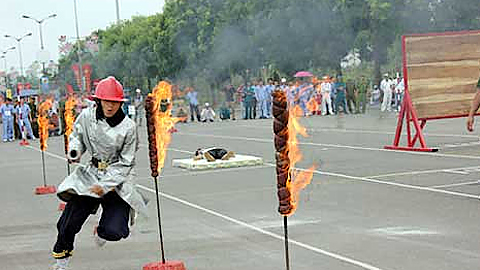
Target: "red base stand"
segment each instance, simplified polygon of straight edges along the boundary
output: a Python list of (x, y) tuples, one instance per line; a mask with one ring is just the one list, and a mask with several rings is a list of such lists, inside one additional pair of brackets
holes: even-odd
[(183, 262), (179, 261), (166, 261), (165, 263), (159, 262), (155, 262), (144, 265), (142, 269), (145, 270), (186, 270), (185, 266), (184, 266)]
[(35, 193), (36, 195), (40, 195), (51, 194), (56, 193), (57, 190), (55, 186), (40, 186), (35, 188)]
[(58, 211), (64, 211), (66, 206), (66, 203), (62, 202), (61, 202), (58, 207)]
[(24, 139), (20, 141), (22, 142), (19, 143), (20, 146), (26, 146), (30, 145), (28, 141)]
[[(403, 102), (398, 118), (397, 128), (393, 145), (389, 146), (385, 146), (384, 148), (390, 150), (406, 151), (427, 152), (436, 152), (439, 150), (435, 148), (428, 148), (423, 134), (423, 128), (425, 127), (427, 120), (424, 120), (420, 123), (412, 104), (409, 94), (408, 90), (406, 88)], [(406, 125), (407, 135), (407, 146), (399, 146), (404, 120)], [(414, 136), (412, 136), (412, 123), (414, 128), (416, 132)], [(414, 147), (418, 140), (420, 147)]]

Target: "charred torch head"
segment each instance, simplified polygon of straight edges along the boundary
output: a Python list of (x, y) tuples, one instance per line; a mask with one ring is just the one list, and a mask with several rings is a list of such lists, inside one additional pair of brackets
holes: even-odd
[(291, 195), (287, 185), (290, 180), (289, 172), (290, 168), (289, 150), (288, 146), (289, 132), (288, 128), (289, 118), (288, 106), (285, 92), (276, 89), (272, 94), (273, 98), (273, 103), (272, 110), (274, 118), (273, 122), (274, 138), (276, 153), (275, 155), (276, 159), (277, 185), (277, 193), (279, 200), (279, 206), (278, 211), (283, 215), (289, 215), (293, 211), (293, 207), (291, 204)]

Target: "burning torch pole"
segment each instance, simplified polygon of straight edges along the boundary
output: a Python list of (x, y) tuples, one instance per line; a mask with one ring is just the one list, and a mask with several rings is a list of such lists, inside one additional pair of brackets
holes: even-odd
[(50, 100), (46, 100), (41, 103), (38, 110), (39, 112), (39, 116), (37, 120), (39, 127), (39, 131), (40, 143), (42, 163), (43, 181), (44, 184), (43, 187), (37, 187), (35, 191), (36, 194), (50, 194), (56, 192), (56, 187), (52, 185), (53, 186), (47, 186), (46, 177), (45, 160), (45, 156), (44, 152), (45, 152), (47, 148), (48, 132), (48, 116), (47, 118), (48, 110), (51, 108), (52, 104)]
[(164, 265), (165, 263), (165, 256), (164, 251), (163, 238), (161, 220), (161, 215), (160, 200), (159, 195), (158, 180), (158, 176), (154, 178), (155, 185), (156, 197), (157, 212), (159, 231), (159, 239), (161, 256), (161, 260)]
[(159, 230), (159, 238), (161, 258), (163, 264), (165, 264), (165, 260), (162, 229), (161, 217), (160, 200), (159, 196), (158, 179), (159, 174), (158, 171), (158, 157), (156, 135), (156, 131), (154, 113), (159, 108), (155, 108), (155, 102), (153, 97), (150, 96), (146, 98), (145, 105), (147, 124), (148, 129), (149, 151), (150, 161), (152, 174), (151, 174), (154, 179), (157, 211), (158, 224)]
[(283, 222), (284, 230), (285, 249), (285, 256), (286, 270), (289, 270), (290, 268), (289, 250), (288, 243), (288, 216), (284, 216)]
[(288, 215), (293, 212), (293, 207), (291, 203), (291, 194), (288, 185), (291, 180), (290, 169), (289, 149), (288, 145), (289, 133), (288, 125), (289, 119), (289, 114), (286, 93), (280, 90), (276, 90), (272, 93), (273, 99), (273, 103), (272, 110), (274, 118), (273, 126), (274, 134), (274, 142), (276, 151), (276, 155), (277, 189), (278, 189), (277, 193), (279, 198), (279, 206), (278, 210), (283, 217), (285, 248), (285, 259), (286, 269), (290, 270), (290, 264), (288, 244)]
[(171, 85), (164, 81), (161, 81), (148, 96), (145, 101), (145, 105), (149, 146), (149, 154), (151, 170), (151, 176), (154, 178), (157, 209), (161, 261), (147, 264), (142, 268), (145, 270), (164, 270), (169, 269), (186, 270), (182, 261), (166, 261), (165, 256), (163, 240), (161, 216), (160, 199), (158, 179), (164, 164), (167, 147), (170, 141), (171, 137), (170, 131), (179, 119), (171, 117), (171, 97), (172, 99)]
[[(64, 133), (64, 142), (65, 154), (68, 155), (68, 138), (67, 134)], [(68, 159), (67, 158), (66, 164), (67, 162), (67, 175), (70, 175), (71, 172), (70, 167), (70, 163)]]
[[(65, 132), (64, 133), (64, 150), (66, 155), (68, 155), (68, 153), (69, 137), (73, 130), (73, 124), (75, 120), (75, 117), (73, 111), (77, 103), (77, 100), (73, 97), (70, 96), (65, 102), (64, 111)], [(71, 172), (69, 159), (67, 160), (67, 172), (69, 176)]]

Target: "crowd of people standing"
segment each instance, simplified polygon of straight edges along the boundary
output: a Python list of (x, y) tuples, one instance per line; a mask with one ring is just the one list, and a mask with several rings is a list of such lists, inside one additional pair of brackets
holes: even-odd
[[(265, 119), (272, 118), (272, 91), (277, 90), (285, 91), (290, 108), (299, 107), (304, 116), (344, 114), (365, 114), (369, 104), (380, 103), (380, 111), (398, 111), (402, 103), (405, 88), (403, 79), (399, 75), (395, 77), (385, 74), (378, 87), (364, 76), (354, 79), (344, 79), (341, 75), (333, 76), (326, 75), (319, 79), (312, 77), (297, 78), (291, 82), (284, 78), (279, 80), (269, 79), (265, 82), (261, 79), (256, 79), (236, 87), (232, 84), (226, 85), (222, 90), (225, 102), (218, 108), (217, 112), (211, 104), (207, 102), (201, 107), (198, 93), (192, 86), (184, 89), (184, 99), (188, 105), (188, 109), (181, 106), (176, 110), (176, 116), (182, 117), (182, 122), (192, 121), (207, 122), (213, 122), (218, 118), (235, 120), (239, 117), (246, 119)], [(80, 96), (76, 93), (69, 93), (67, 96), (55, 99), (53, 95), (46, 96), (24, 97), (16, 100), (0, 98), (0, 120), (2, 120), (2, 142), (8, 142), (17, 139), (35, 139), (38, 133), (36, 124), (37, 114), (36, 108), (41, 101), (48, 98), (52, 100), (52, 107), (49, 112), (51, 125), (55, 134), (60, 135), (62, 131), (63, 109), (66, 99), (70, 96), (74, 96), (77, 101), (76, 112), (78, 114), (93, 101), (89, 100), (87, 95)], [(144, 117), (144, 98), (141, 90), (137, 89), (124, 104), (124, 112), (139, 125), (141, 125)]]
[(404, 83), (402, 78), (391, 78), (386, 74), (380, 85), (380, 89), (371, 86), (371, 82), (363, 75), (358, 80), (348, 79), (345, 80), (340, 74), (334, 77), (326, 75), (321, 80), (314, 77), (298, 78), (297, 80), (289, 82), (284, 78), (279, 81), (269, 80), (265, 84), (261, 79), (239, 86), (236, 91), (238, 95), (238, 99), (243, 106), (243, 119), (256, 119), (258, 114), (260, 119), (271, 118), (271, 93), (276, 89), (285, 91), (290, 107), (299, 106), (302, 111), (304, 116), (319, 115), (332, 115), (341, 113), (350, 114), (364, 114), (369, 103), (374, 104), (376, 99), (383, 93), (381, 110), (385, 111), (398, 110), (403, 99)]

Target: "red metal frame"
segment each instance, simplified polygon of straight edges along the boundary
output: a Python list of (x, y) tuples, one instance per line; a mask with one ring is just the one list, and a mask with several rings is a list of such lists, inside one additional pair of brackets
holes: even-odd
[[(398, 119), (395, 137), (394, 140), (393, 145), (383, 147), (386, 149), (393, 150), (410, 151), (431, 152), (435, 152), (439, 150), (435, 148), (428, 148), (423, 134), (423, 128), (425, 127), (427, 120), (423, 118), (420, 124), (418, 118), (409, 93), (408, 86), (408, 75), (406, 53), (405, 40), (407, 36), (402, 36), (402, 53), (403, 69), (405, 88), (405, 93)], [(401, 137), (404, 119), (406, 120), (407, 140), (407, 146), (399, 146)], [(412, 121), (416, 132), (412, 139), (412, 129), (411, 125)], [(420, 147), (415, 147), (417, 140), (420, 142)]]
[[(439, 150), (435, 148), (427, 148), (425, 140), (423, 133), (423, 130), (428, 120), (433, 120), (465, 117), (469, 114), (451, 115), (439, 116), (424, 118), (418, 118), (409, 93), (408, 82), (408, 75), (406, 51), (406, 37), (413, 37), (436, 36), (446, 36), (468, 34), (476, 34), (480, 33), (480, 30), (468, 30), (464, 31), (433, 33), (411, 34), (402, 36), (402, 53), (403, 69), (405, 88), (405, 94), (398, 120), (396, 132), (393, 145), (384, 147), (385, 149), (407, 151), (435, 152)], [(407, 146), (399, 146), (404, 119), (406, 120), (407, 128)], [(416, 132), (412, 140), (411, 125), (412, 121)], [(420, 144), (420, 147), (415, 147), (418, 140)], [(480, 116), (480, 113), (475, 114)]]

